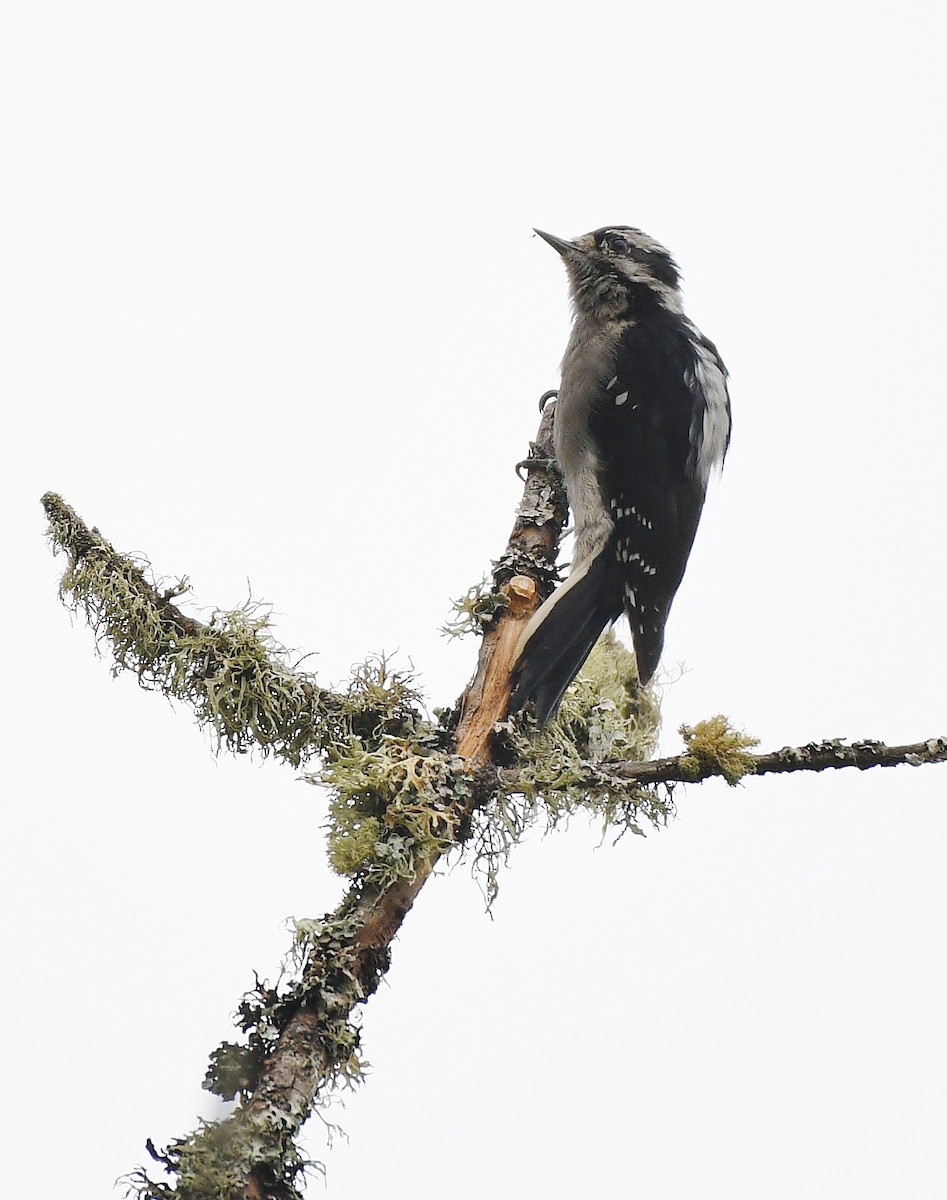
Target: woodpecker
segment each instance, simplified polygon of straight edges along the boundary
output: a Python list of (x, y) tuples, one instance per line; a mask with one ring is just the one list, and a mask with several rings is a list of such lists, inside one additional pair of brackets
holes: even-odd
[(668, 612), (682, 579), (698, 525), (711, 472), (722, 465), (729, 445), (731, 424), (726, 368), (716, 348), (683, 313), (678, 268), (667, 249), (637, 228), (607, 226), (570, 241), (539, 230), (534, 231), (560, 254), (568, 273), (574, 321), (562, 364), (554, 426), (554, 451), (563, 474), (574, 524), (575, 545), (571, 574), (534, 614), (517, 645), (509, 712), (514, 713), (530, 702), (540, 725), (554, 715), (567, 688), (577, 674), (604, 628), (624, 611), (631, 627), (640, 685), (648, 683), (660, 661)]

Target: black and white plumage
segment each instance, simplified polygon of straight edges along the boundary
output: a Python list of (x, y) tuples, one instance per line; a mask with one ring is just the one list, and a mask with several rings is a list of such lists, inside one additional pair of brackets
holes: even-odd
[(531, 702), (541, 724), (552, 716), (605, 626), (625, 612), (631, 626), (640, 684), (648, 683), (659, 662), (670, 605), (680, 585), (699, 521), (710, 473), (722, 464), (729, 444), (731, 422), (726, 369), (715, 347), (684, 315), (677, 268), (667, 249), (637, 229), (617, 226), (603, 228), (570, 241), (536, 230), (563, 257), (570, 284), (575, 319), (564, 357), (555, 415), (554, 446), (565, 481), (575, 528), (575, 549), (571, 577), (538, 609), (520, 640), (514, 668), (510, 713)]

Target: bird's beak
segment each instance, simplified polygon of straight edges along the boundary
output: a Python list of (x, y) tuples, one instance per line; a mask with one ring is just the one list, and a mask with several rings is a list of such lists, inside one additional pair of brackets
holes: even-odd
[(539, 229), (534, 229), (534, 233), (542, 238), (561, 254), (565, 255), (585, 253), (576, 244)]

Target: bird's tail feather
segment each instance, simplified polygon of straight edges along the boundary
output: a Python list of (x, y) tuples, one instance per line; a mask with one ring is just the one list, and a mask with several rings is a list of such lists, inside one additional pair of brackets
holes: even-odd
[(611, 577), (615, 570), (610, 553), (601, 552), (574, 572), (569, 578), (537, 611), (521, 637), (514, 668), (509, 713), (515, 713), (531, 701), (539, 724), (544, 725), (555, 713), (567, 688), (580, 670), (606, 625), (620, 615), (622, 608), (620, 580), (614, 582)]

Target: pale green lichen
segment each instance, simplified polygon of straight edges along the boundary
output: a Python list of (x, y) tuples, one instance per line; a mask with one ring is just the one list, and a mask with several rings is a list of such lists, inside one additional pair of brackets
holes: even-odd
[(355, 666), (345, 691), (339, 695), (332, 716), (333, 721), (326, 746), (344, 746), (350, 736), (371, 740), (384, 736), (428, 735), (431, 727), (421, 714), (422, 698), (409, 671), (394, 668), (386, 655), (378, 653)]
[(450, 849), (457, 842), (463, 799), (471, 785), (467, 765), (455, 756), (414, 740), (385, 736), (372, 746), (354, 738), (331, 754), (321, 770), (306, 776), (307, 781), (330, 788), (328, 845), (331, 865), (340, 873), (370, 878), (379, 885), (413, 875), (419, 853), (426, 856)]
[(266, 1195), (272, 1200), (303, 1200), (302, 1184), (309, 1171), (325, 1174), (322, 1166), (303, 1157), (287, 1131), (276, 1132), (262, 1122), (232, 1118), (221, 1122), (201, 1122), (200, 1127), (187, 1137), (174, 1140), (161, 1152), (148, 1141), (149, 1154), (175, 1179), (175, 1184), (151, 1180), (142, 1168), (120, 1179), (126, 1197), (134, 1196), (141, 1200), (164, 1200), (175, 1197), (191, 1200), (230, 1200), (244, 1193), (245, 1182), (250, 1175), (266, 1181)]
[(470, 588), (464, 596), (452, 602), (453, 616), (446, 621), (440, 631), (449, 638), (458, 638), (474, 633), (480, 633), (493, 622), (499, 612), (503, 611), (509, 604), (508, 598), (501, 592), (490, 587), (486, 579)]
[(330, 820), (327, 837), (327, 852), (331, 867), (339, 875), (352, 875), (365, 866), (376, 856), (379, 838), (383, 828), (377, 817), (363, 816), (334, 797), (330, 800), (329, 814)]
[(328, 789), (328, 851), (330, 863), (338, 873), (371, 881), (380, 886), (412, 875), (419, 857), (449, 848), (456, 841), (467, 766), (449, 751), (449, 736), (421, 716), (419, 696), (408, 673), (392, 669), (383, 655), (369, 659), (356, 669), (347, 691), (341, 695), (333, 718), (331, 738), (325, 738), (321, 767), (302, 776), (305, 781)]
[(681, 762), (683, 767), (695, 780), (710, 773), (722, 775), (730, 786), (736, 786), (745, 775), (753, 771), (755, 763), (754, 755), (750, 751), (759, 744), (759, 739), (734, 728), (723, 714), (718, 714), (692, 726), (682, 725), (680, 731), (688, 751)]

